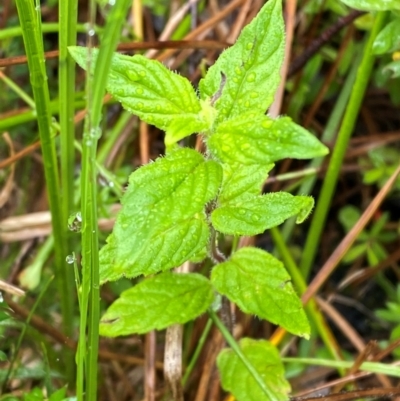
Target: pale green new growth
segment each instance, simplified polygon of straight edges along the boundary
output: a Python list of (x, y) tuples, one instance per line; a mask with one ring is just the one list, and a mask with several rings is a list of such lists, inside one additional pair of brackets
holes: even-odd
[(243, 115), (248, 112), (264, 114), (271, 104), (275, 93), (280, 81), (280, 70), (284, 54), (284, 30), (280, 0), (270, 0), (262, 9), (253, 21), (243, 29), (235, 45), (224, 51), (215, 63), (208, 71), (206, 77), (200, 81), (199, 87), (202, 99), (216, 97), (215, 106), (218, 111), (217, 123), (221, 122), (229, 118)]
[[(243, 338), (239, 343), (241, 350), (260, 374), (269, 390), (273, 393), (275, 401), (286, 401), (291, 387), (284, 377), (284, 367), (277, 349), (270, 343), (264, 340), (254, 340), (247, 338)], [(217, 364), (221, 377), (221, 383), (224, 390), (231, 392), (238, 401), (259, 401), (267, 399), (264, 393), (238, 356), (230, 349), (224, 349), (219, 355), (217, 359)]]
[(271, 255), (260, 249), (247, 247), (239, 250), (227, 261), (216, 266), (212, 271), (211, 280), (215, 288), (239, 306), (244, 312), (252, 314), (281, 326), (294, 334), (308, 338), (310, 331), (309, 325), (301, 303), (291, 284), (290, 277), (282, 263)]
[(151, 330), (161, 330), (173, 324), (183, 324), (204, 313), (213, 301), (213, 291), (210, 281), (198, 274), (185, 274), (163, 273), (147, 279), (134, 287), (122, 293), (120, 298), (111, 305), (101, 320), (100, 329), (100, 334), (106, 336), (113, 337), (121, 335), (128, 335), (134, 333), (145, 333)]

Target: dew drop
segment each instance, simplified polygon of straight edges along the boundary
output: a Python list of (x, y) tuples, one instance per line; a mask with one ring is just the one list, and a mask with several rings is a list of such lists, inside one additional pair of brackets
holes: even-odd
[(242, 75), (243, 72), (241, 68), (239, 67), (235, 67), (235, 70), (234, 70), (237, 75)]
[(89, 29), (88, 31), (88, 35), (92, 37), (95, 35), (95, 30), (93, 29)]
[(272, 124), (272, 122), (270, 121), (265, 121), (262, 123), (262, 127), (266, 128), (270, 128)]
[(238, 83), (239, 82), (238, 78), (234, 77), (233, 80), (233, 82)]
[(4, 301), (3, 296), (1, 291), (0, 293), (0, 303), (2, 303)]
[(253, 43), (248, 43), (246, 46), (246, 48), (247, 50), (251, 50), (253, 47)]
[(256, 74), (254, 73), (249, 73), (247, 77), (247, 81), (250, 82), (254, 82), (256, 77)]
[(243, 209), (239, 209), (238, 213), (243, 216), (244, 215), (246, 214), (246, 211)]
[(108, 3), (110, 6), (114, 6), (116, 1), (117, 0), (109, 0)]
[(143, 89), (142, 88), (138, 88), (137, 87), (136, 92), (138, 95), (142, 95), (143, 93)]
[(250, 93), (250, 97), (253, 98), (257, 98), (259, 96), (258, 92), (253, 91), (253, 92)]
[(101, 131), (100, 127), (96, 127), (98, 128), (92, 128), (90, 131), (90, 137), (93, 139), (98, 140), (101, 136)]
[(69, 264), (73, 264), (74, 263), (76, 259), (75, 260), (75, 256), (73, 253), (72, 255), (68, 255), (66, 258), (66, 262)]
[(139, 74), (141, 77), (145, 77), (146, 76), (146, 72), (142, 70), (142, 71), (139, 72)]

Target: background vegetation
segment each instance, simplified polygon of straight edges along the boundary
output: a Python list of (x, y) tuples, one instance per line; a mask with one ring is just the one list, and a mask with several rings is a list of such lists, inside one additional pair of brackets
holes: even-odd
[[(113, 18), (121, 27), (103, 35), (127, 54), (140, 53), (161, 61), (196, 84), (224, 48), (234, 43), (242, 28), (253, 19), (264, 2), (256, 0), (208, 1), (132, 1), (126, 20), (115, 14), (112, 1), (85, 2), (51, 1), (37, 6), (29, 15), (30, 2), (4, 0), (0, 6), (0, 129), (3, 135), (0, 144), (0, 269), (2, 301), (0, 305), (0, 368), (1, 400), (60, 400), (87, 392), (88, 399), (111, 400), (160, 400), (170, 394), (162, 373), (165, 332), (100, 341), (98, 365), (94, 340), (98, 317), (132, 282), (124, 279), (99, 288), (94, 277), (90, 283), (83, 282), (79, 309), (75, 278), (81, 277), (81, 254), (96, 261), (96, 253), (111, 230), (127, 178), (133, 170), (164, 153), (164, 134), (127, 113), (109, 96), (102, 97), (100, 70), (97, 81), (87, 81), (83, 70), (76, 68), (66, 49), (68, 45), (97, 45), (108, 21)], [(399, 73), (400, 27), (398, 11), (368, 13), (354, 10), (341, 2), (326, 0), (285, 1), (287, 52), (282, 83), (269, 114), (286, 114), (318, 136), (331, 150), (330, 156), (310, 162), (287, 160), (276, 165), (265, 185), (264, 192), (281, 191), (313, 195), (317, 206), (312, 216), (299, 227), (290, 222), (246, 241), (274, 253), (284, 262), (305, 302), (312, 298), (306, 312), (319, 316), (309, 341), (289, 337), (272, 325), (235, 310), (235, 338), (270, 339), (281, 351), (294, 397), (310, 394), (317, 388), (335, 393), (345, 387), (354, 391), (340, 399), (394, 396), (399, 375), (395, 362), (400, 335), (399, 242), (400, 196), (399, 192), (400, 86)], [(225, 344), (220, 332), (203, 317), (184, 327), (183, 355), (185, 400), (233, 400), (232, 396), (222, 391), (214, 359)], [(89, 348), (78, 353), (78, 374), (74, 358), (78, 338), (85, 337), (87, 323)], [(96, 236), (80, 238), (82, 216), (92, 226)], [(23, 24), (30, 18), (42, 21), (36, 31)], [(184, 140), (184, 145), (200, 148), (200, 142), (193, 136)], [(31, 38), (30, 51), (23, 41), (21, 25)], [(79, 362), (88, 351), (88, 372)], [(89, 306), (89, 315), (78, 313), (84, 302)], [(45, 50), (46, 62), (32, 56)], [(101, 309), (92, 308), (101, 291)], [(383, 362), (371, 366), (363, 361)], [(101, 120), (101, 133), (94, 129)]]

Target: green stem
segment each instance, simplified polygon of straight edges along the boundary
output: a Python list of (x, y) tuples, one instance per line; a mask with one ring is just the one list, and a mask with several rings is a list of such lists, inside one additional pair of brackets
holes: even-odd
[[(0, 30), (0, 41), (16, 37), (23, 35), (23, 27), (11, 27), (4, 29)], [(55, 23), (43, 23), (42, 26), (42, 33), (61, 33), (61, 24)], [(86, 24), (77, 24), (76, 27), (77, 32), (82, 33), (87, 33), (87, 28)], [(95, 27), (96, 34), (102, 32), (102, 29), (98, 27)]]
[(318, 201), (306, 242), (300, 265), (301, 272), (306, 280), (309, 274), (315, 258), (322, 232), (327, 216), (345, 153), (358, 116), (361, 105), (371, 74), (375, 58), (372, 52), (372, 46), (377, 35), (383, 26), (386, 16), (385, 12), (378, 12), (376, 17), (366, 45), (363, 50), (363, 57), (359, 68), (354, 86), (338, 136)]
[(251, 363), (244, 354), (227, 328), (223, 324), (216, 314), (211, 308), (208, 312), (210, 317), (214, 323), (220, 331), (227, 342), (231, 346), (232, 350), (236, 353), (239, 358), (253, 377), (265, 395), (271, 400), (275, 400), (275, 396), (268, 388), (265, 383), (263, 379)]
[(59, 116), (60, 118), (60, 138), (61, 152), (60, 156), (61, 162), (61, 180), (63, 189), (62, 194), (62, 201), (63, 219), (67, 221), (69, 214), (73, 211), (74, 173), (75, 156), (74, 147), (75, 128), (74, 119), (74, 104), (68, 99), (74, 99), (75, 95), (75, 62), (68, 52), (68, 46), (75, 45), (76, 39), (77, 0), (61, 0), (59, 3), (59, 19), (60, 23), (59, 40), (59, 98), (61, 99)]
[[(352, 67), (348, 75), (338, 98), (322, 135), (321, 140), (325, 143), (333, 142), (334, 138), (343, 116), (356, 78), (357, 71), (361, 61), (362, 52), (358, 51), (358, 52)], [(317, 176), (313, 176), (305, 178), (297, 192), (300, 195), (311, 194), (313, 188), (317, 179)], [(283, 226), (282, 231), (283, 238), (287, 240), (290, 236), (295, 225), (295, 217), (287, 220)], [(317, 169), (321, 167), (325, 159), (326, 158), (316, 158), (311, 161), (308, 169), (305, 169), (304, 171)], [(291, 192), (291, 189), (285, 188), (286, 191)]]
[[(44, 164), (44, 170), (52, 219), (52, 225), (55, 244), (55, 255), (56, 279), (61, 300), (61, 307), (63, 319), (63, 330), (67, 336), (71, 336), (73, 331), (73, 304), (71, 275), (65, 261), (67, 254), (66, 243), (67, 225), (62, 216), (58, 167), (55, 146), (51, 125), (50, 101), (42, 42), (42, 35), (38, 18), (35, 11), (34, 3), (29, 0), (17, 0), (16, 3), (21, 26), (23, 31), (23, 36), (28, 62), (31, 84), (35, 101), (38, 125)], [(66, 358), (67, 372), (70, 372), (73, 365), (73, 359)]]
[[(88, 113), (85, 123), (83, 137), (82, 160), (81, 195), (82, 230), (82, 282), (80, 336), (77, 361), (78, 365), (77, 390), (78, 401), (83, 401), (84, 394), (83, 387), (84, 380), (83, 376), (86, 371), (86, 383), (85, 400), (90, 401), (97, 401), (97, 376), (100, 308), (99, 283), (99, 253), (97, 217), (96, 157), (98, 140), (100, 136), (100, 128), (102, 105), (102, 100), (105, 92), (107, 77), (111, 63), (111, 59), (117, 45), (130, 0), (119, 0), (111, 9), (102, 38), (97, 61), (92, 76), (90, 67), (91, 59), (91, 49), (89, 45), (87, 87)], [(92, 24), (96, 10), (96, 1), (90, 0), (90, 19)], [(87, 348), (86, 345), (86, 326), (88, 322)], [(93, 31), (89, 29), (89, 42)], [(84, 363), (86, 357), (86, 370)]]
[(192, 372), (195, 365), (199, 357), (212, 326), (212, 321), (213, 320), (209, 319), (208, 320), (200, 338), (194, 353), (191, 359), (189, 364), (186, 369), (182, 381), (182, 385), (185, 386), (189, 377)]

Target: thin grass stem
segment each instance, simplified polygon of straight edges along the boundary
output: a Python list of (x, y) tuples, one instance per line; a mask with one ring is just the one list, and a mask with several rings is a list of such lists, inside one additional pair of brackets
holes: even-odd
[(315, 258), (322, 231), (326, 221), (327, 216), (344, 157), (351, 135), (354, 129), (357, 118), (372, 71), (375, 57), (372, 51), (373, 44), (377, 35), (383, 27), (387, 14), (384, 12), (379, 12), (376, 16), (372, 28), (365, 46), (362, 50), (363, 56), (346, 110), (338, 135), (334, 150), (331, 157), (320, 195), (316, 204), (316, 208), (308, 234), (300, 265), (301, 273), (306, 280), (308, 277)]

